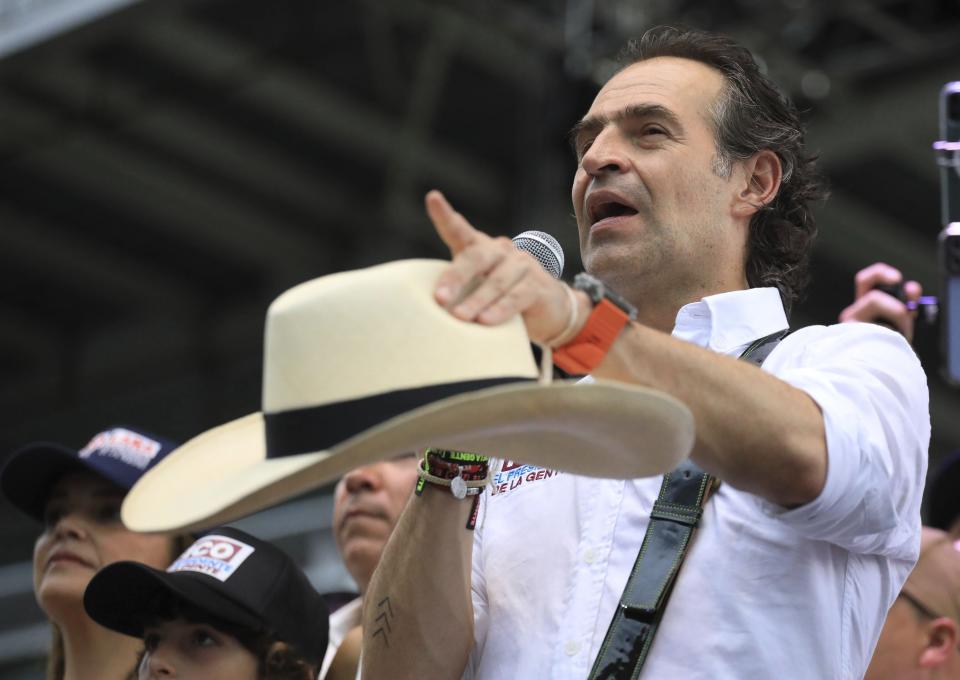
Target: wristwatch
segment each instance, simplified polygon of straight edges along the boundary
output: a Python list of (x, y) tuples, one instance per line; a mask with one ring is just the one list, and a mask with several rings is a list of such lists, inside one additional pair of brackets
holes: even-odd
[(573, 375), (581, 375), (589, 373), (602, 361), (613, 342), (628, 322), (636, 319), (636, 308), (626, 300), (614, 292), (600, 280), (588, 273), (580, 273), (575, 277), (573, 287), (586, 293), (593, 304), (593, 309), (581, 331), (568, 343), (555, 349), (553, 355), (553, 363), (567, 373)]

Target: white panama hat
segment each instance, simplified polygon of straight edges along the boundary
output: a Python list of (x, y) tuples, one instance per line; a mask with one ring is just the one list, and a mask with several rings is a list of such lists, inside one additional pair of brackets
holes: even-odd
[(435, 282), (448, 262), (433, 260), (405, 260), (317, 278), (284, 292), (271, 305), (266, 316), (262, 410), (212, 429), (188, 441), (142, 477), (124, 499), (121, 519), (134, 531), (190, 530), (230, 521), (326, 484), (356, 467), (427, 447), (464, 450), (588, 476), (630, 479), (668, 472), (687, 456), (694, 442), (693, 416), (684, 404), (662, 392), (616, 382), (538, 381), (539, 374), (521, 318), (494, 327), (459, 321), (438, 305), (433, 296)]

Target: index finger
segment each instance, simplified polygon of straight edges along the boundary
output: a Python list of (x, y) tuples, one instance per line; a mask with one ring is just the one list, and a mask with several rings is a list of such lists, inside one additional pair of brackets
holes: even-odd
[(425, 204), (426, 210), (439, 236), (450, 250), (452, 256), (455, 256), (476, 240), (478, 233), (461, 214), (454, 209), (440, 191), (432, 190), (425, 195)]

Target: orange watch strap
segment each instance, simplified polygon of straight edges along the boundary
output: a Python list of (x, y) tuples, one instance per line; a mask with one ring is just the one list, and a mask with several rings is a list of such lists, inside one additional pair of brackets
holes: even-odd
[(611, 346), (629, 320), (628, 314), (608, 299), (603, 299), (595, 305), (583, 328), (570, 342), (554, 350), (553, 355), (553, 363), (567, 373), (573, 375), (581, 375), (589, 373), (602, 361)]

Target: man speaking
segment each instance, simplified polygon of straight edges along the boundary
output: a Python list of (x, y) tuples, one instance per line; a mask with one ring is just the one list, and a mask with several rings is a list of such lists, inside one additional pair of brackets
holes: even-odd
[[(723, 36), (659, 27), (629, 46), (624, 65), (602, 88), (572, 135), (579, 165), (571, 188), (586, 276), (572, 289), (545, 273), (530, 256), (476, 230), (435, 191), (427, 195), (427, 212), (454, 259), (434, 290), (437, 302), (461, 320), (493, 325), (521, 313), (531, 340), (553, 348), (554, 363), (571, 372), (653, 388), (671, 394), (691, 408), (697, 428), (691, 463), (666, 479), (612, 480), (530, 471), (520, 485), (498, 485), (483, 495), (473, 532), (469, 530), (474, 503), (442, 479), (473, 487), (484, 470), (448, 460), (437, 460), (402, 516), (368, 591), (364, 609), (364, 676), (372, 678), (799, 678), (861, 678), (889, 608), (918, 556), (920, 528), (919, 508), (930, 431), (926, 379), (909, 345), (896, 333), (867, 324), (808, 327), (782, 338), (790, 305), (800, 292), (815, 230), (809, 202), (821, 196), (796, 111), (759, 70), (750, 53)], [(701, 480), (689, 500), (681, 489), (690, 478)], [(667, 575), (651, 585), (649, 573)]]

